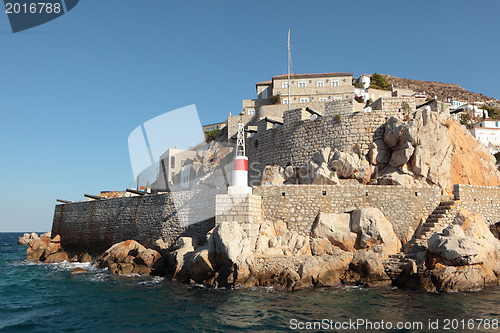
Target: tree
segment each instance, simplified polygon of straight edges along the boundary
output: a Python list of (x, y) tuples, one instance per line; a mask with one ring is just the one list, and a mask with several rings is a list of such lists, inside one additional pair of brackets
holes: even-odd
[(373, 74), (372, 75), (370, 81), (370, 88), (385, 90), (390, 90), (391, 86), (390, 85), (384, 77), (379, 74), (375, 73)]
[(500, 110), (496, 108), (489, 106), (485, 104), (479, 108), (488, 111), (488, 117), (491, 119), (500, 119)]

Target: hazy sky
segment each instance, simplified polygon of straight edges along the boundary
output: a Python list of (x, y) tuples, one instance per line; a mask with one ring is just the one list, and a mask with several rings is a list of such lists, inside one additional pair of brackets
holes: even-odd
[(456, 83), (469, 90), (500, 99), (499, 83), (500, 67), (498, 62), (500, 23), (500, 1), (263, 1), (179, 1), (155, 0), (82, 0), (71, 12), (49, 23), (24, 32), (12, 34), (6, 13), (0, 12), (0, 106), (2, 129), (0, 133), (0, 185), (0, 231), (50, 231), (56, 198), (82, 201), (84, 193), (98, 194), (102, 190), (124, 190), (133, 180), (126, 139), (132, 130), (146, 121), (167, 111), (195, 103), (203, 124), (223, 121), (228, 113), (237, 114), (241, 109), (241, 99), (255, 97), (255, 83), (285, 73), (287, 28), (292, 30), (293, 62), (296, 73), (336, 72), (385, 73), (406, 78)]

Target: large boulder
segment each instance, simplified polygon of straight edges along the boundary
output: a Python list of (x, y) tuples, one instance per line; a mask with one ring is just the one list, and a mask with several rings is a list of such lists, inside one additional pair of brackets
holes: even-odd
[(328, 214), (320, 212), (317, 217), (316, 221), (311, 234), (313, 238), (322, 238), (327, 239), (331, 244), (340, 248), (346, 251), (354, 251), (356, 242), (357, 234), (351, 231), (350, 226), (350, 214)]
[(168, 271), (174, 280), (182, 280), (188, 278), (188, 264), (191, 260), (194, 254), (196, 244), (191, 237), (179, 237), (174, 245), (173, 249), (168, 255)]
[(399, 143), (401, 134), (406, 124), (400, 120), (400, 119), (393, 116), (393, 117), (389, 118), (386, 124), (385, 125), (384, 142), (385, 142), (387, 146), (392, 148), (397, 146)]
[(392, 154), (389, 162), (389, 166), (396, 168), (398, 168), (404, 166), (410, 159), (414, 152), (415, 148), (408, 142), (403, 142), (397, 151), (396, 149)]
[(428, 183), (420, 181), (419, 177), (417, 177), (413, 174), (402, 172), (401, 168), (387, 167), (382, 169), (377, 179), (377, 183), (380, 185), (396, 185), (408, 187), (417, 186), (424, 186)]
[(193, 254), (188, 264), (187, 269), (190, 278), (196, 281), (205, 281), (213, 277), (218, 267), (215, 256), (216, 252), (214, 238), (213, 234), (214, 230), (213, 229), (207, 233), (206, 239), (206, 243), (202, 246), (196, 249)]
[(30, 242), (34, 240), (39, 238), (38, 234), (34, 233), (28, 234), (30, 233), (24, 233), (24, 235), (18, 239), (18, 245), (21, 245), (28, 246)]
[(40, 238), (32, 240), (29, 244), (29, 246), (27, 250), (27, 259), (30, 260), (44, 260), (43, 253), (44, 255), (45, 251), (51, 242), (50, 238), (46, 236), (41, 236)]
[(331, 155), (329, 163), (329, 168), (336, 172), (338, 177), (346, 179), (356, 179), (359, 183), (367, 184), (370, 180), (372, 172), (371, 166), (367, 160), (361, 157), (357, 153), (349, 152), (343, 152), (337, 149), (333, 149)]
[(433, 280), (437, 291), (444, 292), (471, 291), (475, 291), (490, 285), (495, 285), (498, 283), (498, 279), (490, 267), (483, 265), (466, 265), (464, 266), (441, 266), (431, 271), (432, 279)]
[(219, 262), (228, 266), (242, 262), (247, 256), (251, 254), (254, 248), (255, 244), (251, 244), (250, 240), (246, 235), (244, 231), (238, 223), (233, 221), (234, 222), (224, 222), (218, 225), (214, 230), (213, 234), (217, 259)]
[(316, 168), (315, 169), (313, 173), (314, 174), (313, 179), (311, 183), (317, 185), (338, 185), (340, 182), (339, 177), (338, 179), (337, 173), (329, 168), (327, 163), (323, 162)]
[(458, 213), (455, 220), (455, 223), (459, 224), (464, 231), (464, 236), (475, 240), (478, 245), (478, 251), (477, 260), (485, 265), (489, 266), (494, 271), (497, 276), (500, 276), (500, 240), (496, 238), (489, 228), (487, 226), (485, 222), (484, 216), (472, 213), (462, 208)]
[(371, 164), (376, 165), (382, 164), (383, 165), (388, 164), (391, 158), (392, 151), (382, 139), (378, 139), (370, 144), (369, 149), (368, 157)]
[(338, 249), (331, 255), (311, 256), (307, 256), (297, 271), (300, 277), (300, 287), (319, 286), (336, 286), (342, 284), (341, 279), (348, 268), (353, 256), (353, 254), (349, 252), (345, 252)]
[(371, 250), (361, 250), (354, 253), (352, 260), (349, 265), (349, 269), (344, 276), (346, 282), (354, 284), (367, 284), (372, 286), (383, 285), (391, 285), (391, 278), (386, 274), (383, 259), (379, 254)]
[(458, 291), (477, 290), (489, 285), (498, 284), (500, 273), (500, 241), (494, 237), (484, 222), (484, 217), (461, 208), (457, 214), (453, 224), (441, 233), (436, 233), (428, 240), (429, 250), (427, 265), (429, 271), (427, 272), (438, 291)]
[(98, 266), (101, 268), (107, 268), (110, 273), (122, 275), (138, 274), (143, 275), (156, 275), (164, 273), (164, 261), (160, 254), (154, 250), (145, 248), (145, 247), (132, 239), (112, 245), (98, 260)]
[(468, 265), (478, 263), (479, 246), (478, 242), (471, 238), (466, 237), (461, 227), (457, 225), (452, 225), (441, 232), (443, 233), (434, 233), (428, 240), (428, 248), (431, 253), (437, 254), (457, 265)]
[(265, 167), (265, 168), (262, 175), (261, 185), (283, 185), (286, 179), (285, 175), (284, 170), (283, 168), (277, 165), (269, 165)]
[(379, 180), (379, 184), (388, 184), (412, 186), (411, 177), (418, 179), (424, 179), (427, 183), (439, 186), (444, 189), (449, 190), (451, 182), (450, 172), (451, 168), (451, 158), (453, 149), (445, 119), (436, 113), (428, 110), (418, 110), (406, 124), (397, 118), (391, 117), (386, 124), (385, 128), (384, 141), (393, 151), (388, 165), (393, 168), (399, 168), (399, 171), (405, 171), (405, 176), (400, 172), (383, 172)]
[(401, 248), (401, 243), (394, 232), (392, 225), (378, 208), (372, 207), (365, 207), (353, 211), (351, 215), (351, 230), (359, 234), (359, 244), (357, 244), (360, 248), (365, 249), (371, 248), (376, 246), (381, 249), (385, 256), (399, 252)]

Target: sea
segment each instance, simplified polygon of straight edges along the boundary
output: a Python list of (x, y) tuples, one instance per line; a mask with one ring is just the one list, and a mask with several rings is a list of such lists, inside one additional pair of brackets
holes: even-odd
[[(46, 264), (26, 260), (26, 247), (17, 245), (18, 233), (0, 233), (0, 332), (323, 332), (500, 332), (500, 287), (492, 287), (478, 292), (444, 293), (437, 294), (393, 288), (381, 289), (358, 287), (320, 288), (297, 291), (284, 291), (271, 288), (229, 289), (216, 289), (173, 282), (161, 277), (115, 276), (90, 264), (74, 263)], [(72, 276), (71, 271), (77, 267), (83, 267), (88, 272)]]

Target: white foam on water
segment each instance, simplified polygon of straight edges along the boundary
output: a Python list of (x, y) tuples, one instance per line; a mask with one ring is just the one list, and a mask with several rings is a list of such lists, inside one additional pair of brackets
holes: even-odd
[(155, 285), (161, 282), (165, 279), (164, 277), (156, 276), (151, 276), (151, 277), (144, 281), (139, 282), (139, 285), (147, 286), (151, 285)]

